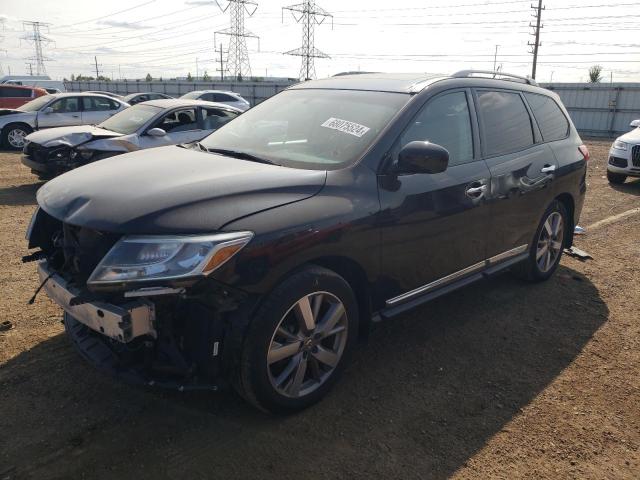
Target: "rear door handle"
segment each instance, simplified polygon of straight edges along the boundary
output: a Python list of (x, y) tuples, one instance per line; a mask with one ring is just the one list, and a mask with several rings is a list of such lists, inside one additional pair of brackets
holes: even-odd
[(540, 170), (542, 174), (543, 173), (550, 173), (555, 171), (556, 169), (556, 165), (546, 165)]
[(472, 198), (479, 198), (484, 195), (487, 190), (487, 185), (483, 184), (482, 185), (475, 187), (471, 187), (467, 188), (466, 192), (467, 196), (471, 197)]

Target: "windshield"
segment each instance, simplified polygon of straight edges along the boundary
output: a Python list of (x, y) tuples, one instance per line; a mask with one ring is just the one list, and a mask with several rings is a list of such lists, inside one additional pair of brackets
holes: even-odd
[(51, 95), (44, 95), (33, 100), (17, 108), (17, 110), (28, 112), (37, 111), (45, 105), (50, 101), (54, 99), (55, 97)]
[(162, 108), (149, 105), (134, 105), (114, 115), (97, 126), (117, 133), (126, 134), (132, 134), (163, 110)]
[(204, 139), (201, 143), (206, 148), (240, 151), (265, 159), (277, 164), (297, 168), (322, 169), (335, 169), (357, 160), (362, 155), (379, 133), (410, 98), (408, 94), (397, 93), (345, 90), (295, 89), (286, 91), (272, 97), (241, 115)]
[(202, 92), (198, 91), (194, 91), (190, 92), (181, 96), (181, 98), (188, 99), (198, 99)]

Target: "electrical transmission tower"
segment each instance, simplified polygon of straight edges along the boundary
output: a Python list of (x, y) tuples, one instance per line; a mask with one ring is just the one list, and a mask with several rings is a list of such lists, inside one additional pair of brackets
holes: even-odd
[(36, 68), (36, 75), (46, 74), (46, 70), (44, 62), (50, 60), (44, 57), (41, 45), (51, 43), (50, 39), (41, 33), (41, 29), (45, 29), (48, 31), (49, 24), (35, 21), (24, 21), (23, 26), (25, 30), (31, 29), (33, 30), (22, 38), (34, 44), (35, 56), (28, 59), (29, 60), (34, 60)]
[(528, 52), (533, 54), (533, 60), (531, 78), (534, 79), (536, 78), (536, 74), (538, 51), (540, 44), (541, 46), (540, 37), (540, 32), (543, 27), (541, 23), (541, 18), (542, 10), (546, 9), (542, 5), (542, 0), (538, 0), (538, 6), (531, 5), (531, 8), (537, 12), (533, 16), (536, 20), (536, 25), (529, 24), (530, 28), (535, 28), (535, 32), (531, 34), (535, 39), (534, 43), (528, 42), (528, 45), (532, 47), (532, 51)]
[(284, 22), (284, 11), (289, 10), (297, 23), (302, 23), (303, 27), (302, 32), (302, 47), (284, 53), (285, 55), (302, 56), (302, 63), (299, 78), (305, 80), (313, 79), (316, 75), (314, 61), (315, 58), (331, 58), (327, 55), (314, 47), (314, 33), (315, 25), (321, 25), (327, 18), (331, 18), (333, 27), (333, 16), (325, 10), (315, 4), (315, 0), (306, 0), (302, 3), (283, 7), (282, 12)]
[(226, 29), (214, 32), (214, 42), (217, 42), (215, 36), (217, 34), (229, 36), (229, 40), (225, 70), (227, 74), (239, 78), (251, 76), (251, 70), (246, 40), (248, 38), (254, 38), (258, 40), (258, 50), (259, 48), (259, 37), (251, 32), (245, 30), (245, 14), (251, 17), (257, 9), (258, 5), (256, 2), (249, 0), (227, 0), (227, 5), (223, 8), (217, 0), (216, 1), (219, 8), (224, 12), (230, 11), (230, 27)]

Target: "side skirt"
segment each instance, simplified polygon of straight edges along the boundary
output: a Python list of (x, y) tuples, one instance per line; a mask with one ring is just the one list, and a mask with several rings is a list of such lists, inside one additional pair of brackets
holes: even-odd
[[(387, 301), (388, 306), (374, 315), (374, 321), (381, 319), (388, 319), (434, 299), (452, 292), (460, 288), (480, 280), (490, 278), (504, 271), (510, 267), (522, 261), (526, 260), (529, 254), (528, 248), (525, 247), (525, 251), (514, 256), (510, 256), (505, 260), (497, 264), (487, 261), (487, 266), (480, 271), (468, 275), (456, 280), (414, 296), (398, 304), (388, 305), (392, 301)], [(493, 262), (497, 261), (495, 256)]]

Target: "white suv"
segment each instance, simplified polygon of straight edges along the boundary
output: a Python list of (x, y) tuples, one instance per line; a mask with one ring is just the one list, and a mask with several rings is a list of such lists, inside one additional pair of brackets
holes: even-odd
[(615, 184), (620, 184), (624, 183), (627, 177), (640, 177), (640, 119), (636, 119), (629, 124), (635, 129), (617, 138), (612, 145), (609, 154), (609, 158), (607, 168), (607, 177), (610, 183)]

